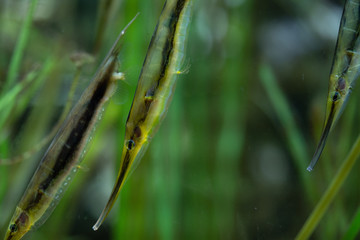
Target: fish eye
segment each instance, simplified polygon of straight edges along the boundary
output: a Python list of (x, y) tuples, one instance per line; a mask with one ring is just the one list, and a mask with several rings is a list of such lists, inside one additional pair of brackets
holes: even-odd
[(128, 140), (126, 144), (126, 146), (128, 150), (132, 150), (133, 147), (135, 147), (135, 142), (132, 140)]
[(18, 228), (16, 224), (12, 224), (9, 226), (9, 230), (12, 232), (17, 232)]
[(338, 91), (336, 91), (333, 96), (332, 101), (335, 102), (340, 99), (340, 95)]

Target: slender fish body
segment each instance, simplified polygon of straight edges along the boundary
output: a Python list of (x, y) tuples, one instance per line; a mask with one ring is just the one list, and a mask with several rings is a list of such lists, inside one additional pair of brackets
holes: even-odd
[(76, 172), (81, 159), (81, 155), (97, 120), (105, 103), (111, 96), (115, 89), (117, 80), (121, 79), (121, 75), (115, 73), (117, 66), (117, 58), (119, 51), (118, 44), (128, 26), (121, 33), (107, 56), (99, 68), (91, 83), (86, 89), (72, 110), (60, 129), (41, 161), (20, 201), (17, 206), (6, 233), (5, 240), (14, 240), (21, 239), (32, 227), (41, 225), (49, 216), (62, 196), (74, 173)]
[(360, 72), (360, 40), (359, 36), (360, 26), (360, 0), (347, 0), (344, 9), (340, 25), (337, 43), (330, 76), (327, 101), (326, 116), (323, 131), (318, 146), (310, 164), (307, 169), (308, 171), (312, 171), (315, 165), (320, 157), (325, 145), (329, 132), (336, 123), (345, 107), (352, 88), (359, 76)]
[(185, 45), (187, 34), (188, 25), (190, 21), (191, 5), (191, 0), (170, 0), (166, 1), (154, 33), (152, 37), (139, 79), (137, 87), (126, 125), (125, 138), (119, 171), (117, 179), (108, 202), (95, 225), (93, 227), (94, 231), (98, 229), (109, 213), (130, 171), (141, 158), (144, 153), (149, 142), (156, 132), (168, 109), (174, 91), (176, 79), (180, 72), (180, 67), (183, 62)]

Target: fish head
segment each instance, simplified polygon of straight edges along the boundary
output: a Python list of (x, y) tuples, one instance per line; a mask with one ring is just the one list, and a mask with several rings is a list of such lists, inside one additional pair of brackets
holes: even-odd
[(327, 101), (326, 116), (322, 133), (319, 143), (310, 164), (307, 169), (308, 171), (312, 171), (315, 165), (319, 159), (323, 150), (325, 146), (328, 135), (331, 130), (341, 115), (346, 106), (347, 101), (349, 96), (351, 92), (351, 87), (347, 80), (342, 77), (332, 76), (330, 79), (330, 83), (328, 97)]
[(22, 238), (30, 229), (32, 224), (31, 225), (30, 219), (28, 213), (21, 209), (22, 208), (17, 207), (13, 216), (11, 220), (5, 236), (5, 240), (18, 240)]
[(128, 177), (136, 167), (140, 160), (146, 149), (148, 140), (148, 136), (147, 132), (142, 130), (141, 126), (135, 125), (134, 126), (132, 122), (128, 122), (126, 126), (125, 143), (123, 149), (119, 173), (115, 184), (111, 194), (109, 200), (101, 214), (99, 218), (93, 227), (94, 231), (98, 230), (101, 225), (109, 213), (115, 202), (119, 194), (121, 189), (125, 182)]
[(148, 140), (148, 131), (146, 131), (143, 127), (136, 125), (128, 132), (130, 133), (126, 135), (125, 139), (125, 144), (123, 152), (123, 159), (125, 163), (128, 162), (129, 164), (128, 168), (132, 167), (132, 170), (135, 169), (138, 164), (138, 160), (140, 160), (146, 149)]

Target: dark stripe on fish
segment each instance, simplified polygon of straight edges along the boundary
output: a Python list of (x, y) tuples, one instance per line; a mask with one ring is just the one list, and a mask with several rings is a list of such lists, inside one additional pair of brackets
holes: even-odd
[[(49, 186), (64, 172), (70, 171), (70, 167), (74, 164), (73, 162), (77, 160), (76, 156), (83, 142), (85, 141), (84, 136), (89, 129), (90, 124), (96, 114), (95, 113), (98, 109), (98, 107), (102, 100), (105, 96), (116, 62), (117, 61), (112, 61), (112, 66), (108, 67), (109, 71), (104, 74), (103, 78), (96, 87), (92, 97), (87, 104), (81, 116), (78, 120), (74, 128), (69, 135), (66, 141), (63, 145), (57, 157), (55, 164), (52, 168), (47, 177), (40, 185), (36, 195), (33, 199), (32, 204), (30, 202), (27, 210), (38, 203), (45, 194)], [(72, 121), (70, 118), (66, 121)], [(44, 159), (48, 157), (49, 156), (45, 156)]]
[[(341, 48), (341, 46), (345, 44), (343, 41), (346, 41), (348, 44), (345, 43), (347, 45), (350, 46), (346, 49), (344, 49), (345, 53), (336, 51), (335, 55), (341, 54), (346, 60), (341, 73), (337, 73), (340, 74), (345, 75), (349, 68), (352, 60), (353, 58), (353, 53), (356, 43), (356, 42), (359, 37), (359, 29), (351, 29), (357, 32), (356, 33), (352, 35), (351, 39), (348, 41), (346, 40), (342, 40), (341, 45), (338, 44), (340, 44), (339, 40), (342, 39), (342, 34), (343, 36), (345, 30), (344, 28), (349, 20), (351, 22), (355, 20), (357, 22), (354, 26), (359, 26), (360, 22), (360, 18), (354, 19), (353, 18), (349, 19), (348, 20), (349, 14), (345, 11), (349, 11), (358, 12), (359, 15), (360, 8), (360, 4), (356, 4), (357, 6), (353, 9), (349, 9), (346, 7), (344, 7), (341, 24), (340, 23), (341, 34), (338, 38), (335, 49)], [(334, 67), (334, 63), (333, 62), (332, 67), (333, 68)], [(336, 57), (335, 56), (333, 61), (335, 61)], [(351, 4), (350, 1), (349, 3), (345, 3), (347, 4)], [(352, 14), (351, 17), (353, 17)], [(332, 68), (331, 71), (332, 73)]]
[[(135, 140), (141, 136), (141, 129), (137, 126), (142, 125), (140, 124), (146, 120), (147, 114), (152, 102), (154, 94), (155, 96), (159, 85), (161, 84), (161, 80), (166, 76), (166, 71), (168, 67), (169, 61), (170, 63), (171, 54), (175, 44), (175, 34), (177, 29), (178, 23), (179, 18), (187, 0), (179, 0), (171, 14), (171, 18), (169, 21), (169, 36), (166, 41), (165, 46), (162, 52), (162, 60), (160, 73), (159, 78), (157, 81), (157, 86), (155, 87), (153, 86), (148, 90), (144, 99), (145, 110), (143, 113), (143, 117), (139, 119), (133, 130), (133, 134), (130, 140)], [(118, 186), (114, 187), (117, 189), (120, 188), (121, 183), (122, 183), (129, 165), (130, 155), (131, 150), (127, 150), (124, 160), (123, 166), (121, 166), (121, 171), (119, 177)], [(157, 35), (156, 34), (151, 38), (150, 48), (152, 48)], [(158, 29), (158, 24), (156, 27), (156, 33), (157, 33)], [(130, 113), (127, 120), (129, 120)]]
[(169, 22), (169, 30), (170, 28), (169, 36), (170, 38), (166, 41), (165, 46), (162, 53), (163, 58), (162, 62), (162, 66), (160, 74), (160, 76), (157, 82), (157, 86), (159, 86), (161, 81), (166, 74), (166, 70), (169, 63), (169, 61), (173, 47), (174, 47), (175, 33), (177, 29), (179, 17), (184, 7), (186, 0), (179, 0), (177, 3), (176, 7), (172, 13), (171, 15), (171, 19)]
[[(162, 60), (159, 78), (156, 82), (156, 86), (152, 86), (147, 92), (144, 100), (145, 110), (142, 119), (141, 117), (137, 124), (138, 125), (145, 121), (149, 109), (151, 105), (153, 98), (154, 94), (155, 96), (159, 86), (166, 75), (166, 71), (168, 67), (169, 61), (170, 63), (171, 54), (175, 44), (175, 34), (177, 29), (178, 23), (179, 18), (187, 0), (179, 0), (176, 5), (171, 14), (169, 22), (169, 27), (168, 25), (169, 31), (167, 41), (165, 42), (165, 46), (162, 52)], [(156, 34), (151, 38), (150, 49), (152, 47), (156, 38), (157, 34)], [(156, 27), (156, 33), (158, 32), (158, 24)]]

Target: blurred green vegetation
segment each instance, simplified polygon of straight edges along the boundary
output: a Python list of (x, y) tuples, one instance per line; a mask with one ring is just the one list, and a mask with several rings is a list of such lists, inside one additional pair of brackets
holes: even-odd
[[(31, 234), (30, 239), (284, 239), (293, 239), (297, 234), (336, 174), (360, 131), (358, 123), (360, 115), (356, 113), (360, 97), (359, 91), (355, 87), (346, 110), (329, 138), (322, 157), (312, 173), (308, 173), (306, 169), (320, 137), (325, 109), (328, 79), (343, 5), (343, 1), (227, 0), (194, 0), (194, 11), (187, 44), (187, 58), (183, 68), (190, 71), (180, 76), (172, 103), (167, 116), (137, 169), (128, 180), (115, 207), (102, 227), (96, 233), (91, 229), (108, 198), (116, 176), (122, 149), (125, 123), (145, 55), (164, 1), (116, 0), (95, 1), (79, 0), (0, 0), (0, 238), (4, 235), (13, 211), (49, 142), (43, 148), (40, 143), (49, 137), (67, 111), (67, 101), (74, 105), (121, 30), (137, 13), (141, 13), (126, 34), (120, 56), (120, 70), (126, 74), (126, 84), (121, 84), (106, 109), (89, 145), (79, 172), (56, 209), (45, 224)], [(313, 239), (356, 239), (359, 228), (359, 164), (356, 163), (314, 232)], [(81, 67), (73, 59), (88, 54)], [(77, 86), (73, 98), (70, 89)]]

